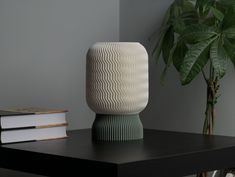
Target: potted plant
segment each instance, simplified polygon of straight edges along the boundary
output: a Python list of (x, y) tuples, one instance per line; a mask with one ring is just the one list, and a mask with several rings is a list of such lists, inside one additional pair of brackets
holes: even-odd
[[(153, 51), (154, 58), (158, 61), (161, 54), (164, 61), (165, 65), (161, 78), (163, 80), (169, 67), (173, 65), (179, 73), (181, 84), (186, 85), (190, 83), (198, 74), (202, 74), (207, 87), (207, 97), (205, 113), (205, 119), (203, 127), (203, 134), (211, 135), (213, 131), (215, 116), (215, 105), (219, 96), (219, 87), (220, 81), (226, 73), (227, 65), (231, 63), (235, 66), (235, 0), (175, 0), (168, 9), (163, 20), (158, 41)], [(206, 173), (202, 173), (197, 176), (206, 176)]]

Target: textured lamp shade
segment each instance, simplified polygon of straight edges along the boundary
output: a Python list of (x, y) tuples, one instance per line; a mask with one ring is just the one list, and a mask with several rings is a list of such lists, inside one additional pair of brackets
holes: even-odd
[(88, 105), (96, 114), (96, 118), (93, 124), (92, 129), (93, 138), (97, 140), (114, 141), (120, 141), (138, 139), (143, 138), (143, 127), (138, 114), (146, 107), (148, 100), (148, 55), (144, 47), (140, 43), (118, 42), (103, 42), (101, 43), (96, 43), (89, 49), (87, 54), (86, 83), (86, 96)]

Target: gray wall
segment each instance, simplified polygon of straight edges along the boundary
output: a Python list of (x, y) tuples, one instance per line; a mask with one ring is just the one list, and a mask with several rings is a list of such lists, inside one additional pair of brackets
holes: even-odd
[(164, 67), (163, 61), (162, 63), (161, 59), (158, 66), (155, 61), (151, 56), (151, 49), (152, 45), (155, 41), (148, 39), (152, 36), (157, 38), (159, 30), (164, 14), (173, 0), (155, 1), (157, 0), (120, 0), (120, 41), (139, 41), (147, 48), (150, 58), (149, 62), (150, 92), (149, 104), (142, 114), (142, 120), (145, 127), (158, 129), (171, 130), (195, 132), (200, 132), (203, 121), (205, 86), (202, 82), (201, 77), (197, 78), (190, 86), (181, 87), (178, 76), (174, 68), (171, 68), (165, 80), (165, 84), (163, 87), (160, 83), (160, 75)]
[[(200, 133), (202, 130), (205, 109), (206, 95), (206, 86), (201, 75), (199, 75), (189, 86), (181, 86), (179, 80), (178, 74), (174, 68), (171, 68), (165, 80), (165, 86), (160, 86), (160, 74), (162, 71), (164, 66), (162, 61), (156, 66), (154, 59), (150, 58), (150, 95), (149, 104), (142, 114), (142, 120), (145, 127), (168, 130), (195, 132)], [(139, 41), (150, 51), (151, 47), (151, 43), (148, 39), (160, 26), (163, 16), (170, 4), (174, 0), (166, 0), (162, 1), (152, 0), (120, 0), (120, 41)], [(221, 96), (218, 101), (219, 101), (216, 108), (216, 117), (215, 134), (231, 135), (235, 136), (235, 96), (234, 92), (235, 88), (235, 73), (231, 63), (228, 72), (224, 79), (221, 82)]]
[[(90, 127), (94, 117), (94, 113), (87, 107), (85, 99), (85, 55), (87, 50), (94, 42), (101, 41), (119, 41), (119, 0), (0, 0), (0, 83), (0, 108), (9, 107), (35, 106), (46, 107), (66, 108), (70, 111), (68, 115), (69, 129), (85, 128)], [(11, 173), (7, 170), (0, 170), (0, 177), (21, 177), (31, 176), (24, 173)]]
[(65, 108), (70, 111), (68, 115), (69, 129), (85, 128), (90, 127), (94, 116), (86, 104), (85, 97), (85, 55), (87, 50), (94, 42), (101, 41), (119, 41), (119, 0), (11, 0), (0, 0), (0, 66), (0, 108), (6, 107), (31, 106)]

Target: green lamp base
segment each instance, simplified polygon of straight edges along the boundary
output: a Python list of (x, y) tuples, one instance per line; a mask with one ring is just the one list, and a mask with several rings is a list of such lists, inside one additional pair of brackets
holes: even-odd
[(143, 126), (139, 117), (139, 114), (129, 115), (112, 115), (100, 114), (96, 114), (96, 118), (93, 124), (92, 129), (92, 134), (93, 140), (104, 141), (123, 141), (132, 140), (143, 139)]

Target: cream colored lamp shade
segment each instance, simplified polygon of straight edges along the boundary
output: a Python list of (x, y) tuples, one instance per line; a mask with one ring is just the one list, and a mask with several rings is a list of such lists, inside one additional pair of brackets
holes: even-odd
[(140, 43), (130, 42), (100, 42), (94, 44), (88, 51), (87, 55), (86, 78), (86, 97), (89, 107), (96, 113), (96, 117), (92, 127), (92, 135), (95, 140), (112, 141), (121, 141), (139, 139), (143, 139), (143, 127), (138, 114), (146, 107), (148, 100), (148, 55), (144, 47)]

